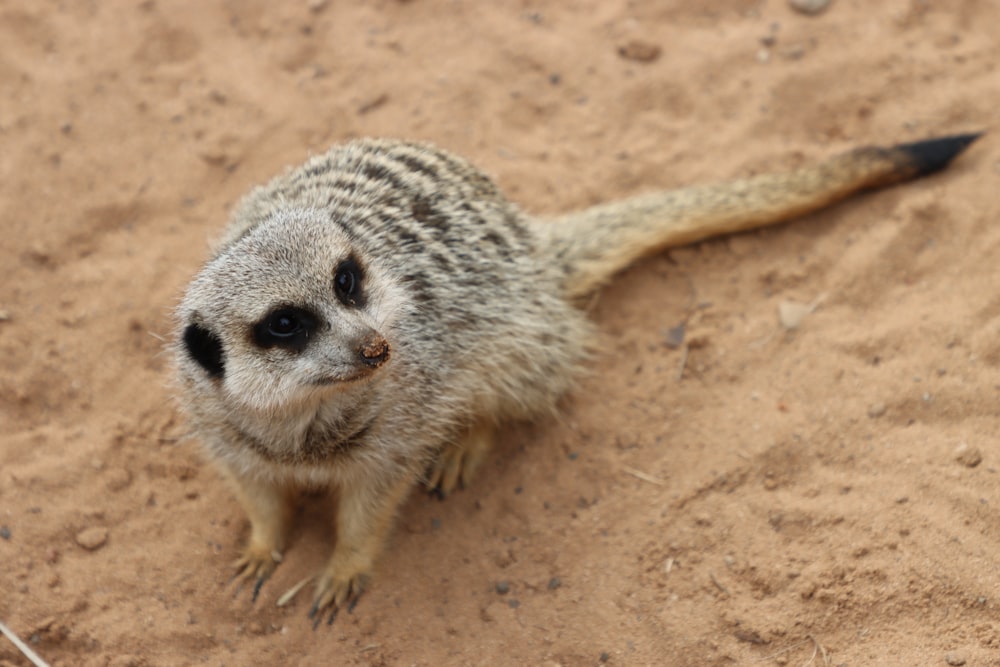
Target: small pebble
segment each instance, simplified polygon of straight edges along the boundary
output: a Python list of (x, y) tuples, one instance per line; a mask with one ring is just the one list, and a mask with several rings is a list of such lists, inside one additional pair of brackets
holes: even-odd
[(8, 541), (11, 537), (11, 532), (9, 527), (5, 526), (0, 526), (0, 538)]
[(121, 468), (114, 468), (107, 471), (105, 478), (105, 485), (107, 489), (113, 492), (118, 492), (128, 487), (132, 481), (132, 475), (127, 469)]
[(504, 580), (496, 583), (495, 585), (495, 589), (498, 594), (503, 595), (507, 594), (510, 590), (510, 585), (508, 581)]
[(664, 341), (667, 347), (673, 349), (677, 349), (683, 344), (685, 337), (685, 324), (683, 323), (666, 331), (664, 337)]
[(599, 661), (602, 663), (605, 663), (609, 661), (610, 657), (609, 653), (605, 652), (602, 652), (599, 657)]
[(868, 409), (868, 416), (874, 419), (880, 417), (886, 413), (887, 407), (885, 403), (879, 402), (871, 405)]
[(660, 57), (662, 50), (658, 45), (642, 41), (634, 40), (618, 48), (619, 55), (625, 59), (640, 62), (651, 62), (656, 60)]
[(79, 546), (91, 551), (96, 550), (105, 545), (108, 539), (109, 532), (107, 528), (99, 527), (91, 527), (81, 531), (75, 536), (75, 540)]
[(950, 651), (945, 654), (945, 662), (949, 665), (955, 667), (959, 667), (966, 664), (967, 659), (963, 651)]
[(558, 577), (552, 577), (549, 581), (547, 586), (549, 590), (553, 590), (558, 589), (561, 585), (561, 579)]
[(981, 463), (983, 458), (981, 450), (977, 447), (971, 447), (966, 443), (962, 443), (955, 449), (955, 460), (967, 467), (972, 468), (976, 467)]
[(779, 303), (778, 308), (779, 321), (784, 328), (790, 330), (797, 329), (806, 315), (810, 314), (814, 309), (813, 305), (799, 303), (794, 301), (784, 300)]
[(510, 599), (508, 602), (508, 606), (513, 609), (515, 609), (519, 608), (520, 604), (519, 600), (515, 599)]
[(807, 15), (818, 15), (827, 9), (831, 0), (789, 0), (789, 5), (795, 10)]

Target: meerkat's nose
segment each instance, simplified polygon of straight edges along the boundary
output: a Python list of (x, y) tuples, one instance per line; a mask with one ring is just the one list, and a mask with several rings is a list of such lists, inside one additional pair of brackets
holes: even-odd
[(363, 363), (371, 368), (377, 368), (384, 364), (389, 358), (390, 354), (390, 346), (388, 342), (384, 337), (374, 332), (362, 342), (358, 350), (360, 358)]

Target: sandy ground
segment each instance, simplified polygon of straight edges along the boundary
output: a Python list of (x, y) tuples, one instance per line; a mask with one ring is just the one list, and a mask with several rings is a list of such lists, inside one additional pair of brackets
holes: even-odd
[[(1000, 197), (998, 4), (992, 0), (836, 0), (822, 16), (803, 17), (778, 0), (517, 2), (481, 3), (434, 0), (349, 2), (0, 0), (0, 415), (0, 617), (53, 665), (732, 665), (1000, 665), (1000, 452)], [(172, 309), (239, 195), (284, 167), (345, 138), (368, 134), (428, 139), (474, 160), (527, 209), (551, 214), (634, 193), (794, 166), (856, 145), (983, 129), (991, 131), (944, 174), (855, 200), (780, 228), (701, 244), (644, 261), (603, 292), (593, 312), (608, 345), (557, 420), (507, 429), (478, 484), (443, 503), (416, 494), (408, 501), (376, 583), (353, 613), (314, 633), (306, 621), (307, 593), (277, 609), (278, 595), (321, 564), (334, 538), (323, 496), (305, 499), (293, 547), (255, 606), (225, 585), (247, 525), (231, 493), (202, 458), (172, 400), (170, 360), (164, 351)], [(776, 315), (783, 300), (817, 306), (796, 331), (783, 330)], [(0, 666), (28, 664), (9, 642), (0, 638)], [(687, 346), (667, 346), (669, 330), (685, 324)]]

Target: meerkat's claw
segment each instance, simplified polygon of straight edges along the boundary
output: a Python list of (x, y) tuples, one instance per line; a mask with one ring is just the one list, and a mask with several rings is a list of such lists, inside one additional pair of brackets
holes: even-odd
[(458, 489), (464, 488), (462, 471), (463, 467), (464, 452), (456, 446), (447, 446), (439, 455), (432, 466), (427, 483), (427, 490), (442, 500)]
[(234, 595), (238, 596), (246, 583), (254, 581), (251, 603), (256, 601), (263, 586), (273, 573), (281, 559), (280, 554), (273, 552), (265, 554), (258, 553), (248, 547), (242, 556), (233, 563), (235, 571), (230, 581), (238, 581)]
[(341, 577), (325, 572), (320, 578), (316, 591), (314, 602), (307, 616), (313, 621), (313, 629), (317, 628), (327, 614), (327, 625), (331, 625), (341, 609), (347, 609), (348, 613), (352, 613), (357, 603), (367, 586), (370, 576), (361, 572), (349, 577)]
[(251, 600), (252, 603), (255, 603), (258, 597), (263, 584), (267, 581), (267, 577), (259, 577), (256, 581), (253, 590)]
[(470, 485), (472, 479), (487, 457), (493, 443), (493, 428), (486, 424), (478, 424), (469, 430), (460, 442), (449, 444), (443, 448), (431, 467), (427, 483), (427, 490), (442, 499), (459, 489), (463, 489)]

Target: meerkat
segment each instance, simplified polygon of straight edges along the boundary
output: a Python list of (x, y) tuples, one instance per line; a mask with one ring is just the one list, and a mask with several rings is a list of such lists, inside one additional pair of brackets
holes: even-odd
[(251, 191), (237, 207), (212, 257), (192, 281), (176, 312), (176, 360), (182, 401), (194, 430), (232, 484), (250, 522), (250, 536), (236, 566), (236, 577), (253, 585), (253, 599), (281, 560), (293, 511), (294, 491), (304, 487), (331, 487), (338, 492), (335, 548), (317, 580), (310, 616), (316, 621), (353, 606), (368, 584), (396, 514), (407, 493), (421, 481), (443, 496), (466, 484), (487, 456), (498, 425), (548, 414), (571, 387), (586, 356), (595, 330), (581, 307), (582, 300), (635, 260), (672, 246), (776, 223), (821, 208), (859, 191), (881, 187), (940, 170), (979, 136), (966, 134), (885, 148), (864, 147), (795, 171), (638, 196), (549, 220), (531, 216), (508, 201), (488, 177), (463, 159), (428, 145), (384, 139), (356, 140), (333, 149)]

